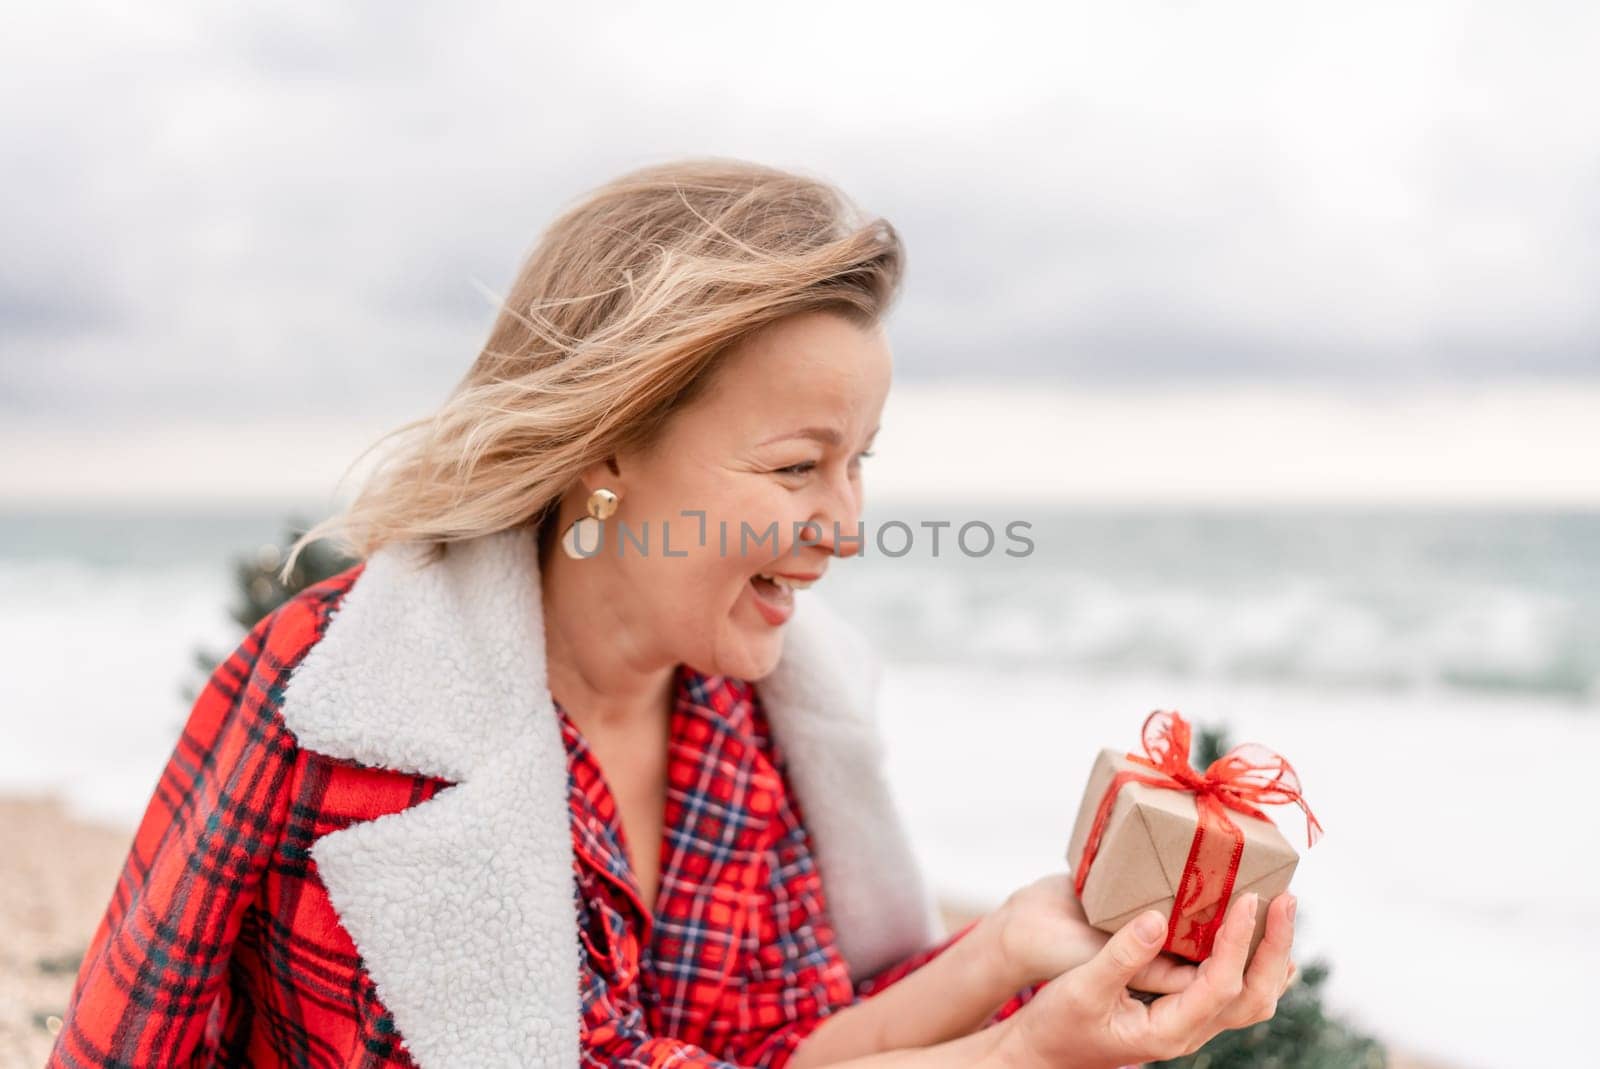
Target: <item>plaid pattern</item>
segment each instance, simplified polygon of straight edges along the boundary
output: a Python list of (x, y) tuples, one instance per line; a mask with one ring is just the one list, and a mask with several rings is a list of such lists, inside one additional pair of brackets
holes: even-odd
[(184, 1065), (410, 1066), (397, 1033), (317, 877), (308, 847), (323, 834), (411, 806), (446, 785), (441, 781), (357, 767), (298, 748), (278, 713), (287, 676), (325, 630), (331, 612), (360, 573), (359, 566), (305, 590), (258, 623), (215, 671), (199, 696), (148, 805), (109, 904), (86, 953), (49, 1067), (138, 1067)]
[[(835, 940), (798, 799), (787, 788), (784, 757), (769, 728), (757, 688), (746, 682), (678, 666), (667, 763), (667, 791), (655, 912), (646, 906), (624, 849), (625, 835), (601, 769), (575, 725), (557, 703), (571, 768), (571, 799), (579, 864), (576, 885), (580, 923), (584, 1066), (782, 1066), (826, 1016), (887, 988), (970, 932), (972, 924), (923, 952), (853, 986)], [(1036, 987), (1016, 995), (992, 1017), (1003, 1020), (1030, 998)]]
[[(309, 846), (322, 835), (416, 805), (450, 784), (442, 780), (365, 767), (299, 748), (278, 714), (289, 674), (326, 630), (331, 614), (365, 567), (361, 564), (303, 591), (258, 623), (209, 678), (163, 771), (79, 972), (64, 1023), (47, 1063), (51, 1069), (190, 1065), (400, 1068), (414, 1064), (319, 879)], [(780, 1065), (826, 1014), (883, 989), (951, 945), (969, 928), (854, 987), (835, 946), (797, 802), (785, 787), (781, 759), (750, 684), (684, 671), (675, 705), (661, 883), (655, 917), (644, 911), (623, 850), (621, 826), (597, 765), (566, 716), (580, 943), (584, 1065)], [(995, 1014), (997, 1020), (1026, 1002), (1026, 990)]]

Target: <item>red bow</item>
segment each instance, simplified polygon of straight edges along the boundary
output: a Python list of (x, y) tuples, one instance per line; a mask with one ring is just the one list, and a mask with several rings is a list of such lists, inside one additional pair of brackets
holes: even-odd
[[(1308, 849), (1319, 840), (1324, 831), (1304, 798), (1297, 773), (1285, 758), (1270, 749), (1253, 743), (1236, 746), (1199, 773), (1190, 764), (1191, 728), (1177, 711), (1156, 711), (1148, 716), (1141, 731), (1144, 754), (1128, 752), (1127, 759), (1152, 770), (1152, 775), (1124, 769), (1114, 775), (1099, 804), (1075, 876), (1075, 891), (1080, 897), (1118, 792), (1125, 783), (1136, 782), (1161, 789), (1185, 790), (1195, 795), (1198, 821), (1171, 917), (1165, 949), (1199, 961), (1208, 956), (1231, 894), (1243, 848), (1243, 833), (1227, 814), (1228, 809), (1266, 820), (1258, 805), (1298, 804), (1306, 816)], [(1180, 935), (1179, 919), (1186, 923)]]

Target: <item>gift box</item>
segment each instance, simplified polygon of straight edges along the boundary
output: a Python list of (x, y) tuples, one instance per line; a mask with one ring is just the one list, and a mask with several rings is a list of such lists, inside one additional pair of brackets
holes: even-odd
[(1155, 908), (1168, 916), (1166, 951), (1195, 962), (1209, 957), (1216, 932), (1234, 895), (1260, 894), (1250, 956), (1263, 938), (1270, 899), (1288, 888), (1300, 855), (1259, 806), (1294, 803), (1306, 813), (1308, 848), (1323, 831), (1303, 798), (1298, 777), (1285, 758), (1253, 743), (1233, 748), (1201, 773), (1189, 765), (1190, 728), (1177, 712), (1158, 710), (1145, 719), (1141, 751), (1101, 750), (1091, 771), (1066, 855), (1082, 907), (1091, 926), (1113, 933), (1144, 910)]

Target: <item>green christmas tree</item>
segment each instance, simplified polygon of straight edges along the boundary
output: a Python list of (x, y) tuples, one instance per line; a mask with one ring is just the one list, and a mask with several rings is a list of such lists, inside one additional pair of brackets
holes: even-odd
[[(1158, 1069), (1385, 1069), (1388, 1061), (1382, 1044), (1325, 1013), (1321, 992), (1331, 966), (1321, 958), (1300, 963), (1299, 977), (1280, 1000), (1274, 1018), (1250, 1027), (1221, 1033), (1197, 1052), (1182, 1058), (1152, 1063)], [(1198, 727), (1191, 764), (1202, 770), (1231, 747), (1222, 729)]]

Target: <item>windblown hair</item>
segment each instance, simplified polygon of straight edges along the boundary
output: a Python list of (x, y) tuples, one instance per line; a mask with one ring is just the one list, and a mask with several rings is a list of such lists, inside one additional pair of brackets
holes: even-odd
[(594, 190), (556, 218), (526, 258), (474, 364), (436, 413), (390, 430), (351, 463), (397, 438), (346, 510), (313, 526), (293, 542), (280, 574), (287, 579), (302, 548), (324, 537), (358, 560), (396, 540), (427, 542), (429, 560), (442, 558), (448, 543), (520, 525), (542, 525), (553, 519), (562, 494), (589, 468), (620, 449), (648, 448), (676, 412), (704, 393), (723, 355), (748, 336), (788, 315), (830, 310), (868, 327), (885, 315), (900, 289), (905, 257), (899, 233), (884, 219), (867, 217), (830, 182), (736, 159), (709, 157), (672, 161), (634, 169)]

